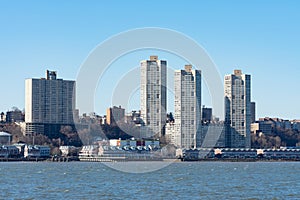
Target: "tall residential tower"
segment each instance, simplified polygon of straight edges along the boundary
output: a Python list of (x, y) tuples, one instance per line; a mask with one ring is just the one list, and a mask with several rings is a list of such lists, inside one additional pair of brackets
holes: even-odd
[(62, 125), (69, 125), (74, 127), (74, 122), (73, 115), (75, 112), (75, 81), (64, 80), (62, 79), (57, 79), (57, 75), (55, 71), (50, 71), (46, 70), (46, 78), (36, 79), (27, 79), (25, 82), (25, 111), (26, 133), (27, 135), (36, 134), (54, 135), (59, 132)]
[(184, 70), (176, 70), (174, 80), (175, 78), (175, 141), (175, 145), (180, 148), (185, 148), (187, 149), (200, 147), (201, 139), (201, 70), (192, 70), (192, 65), (186, 65)]
[(141, 105), (141, 117), (145, 126), (143, 128), (141, 137), (147, 138), (155, 135), (157, 136), (161, 136), (163, 132), (166, 121), (166, 110), (167, 106), (166, 95), (167, 91), (166, 90), (167, 82), (166, 72), (167, 62), (162, 60), (158, 60), (158, 56), (150, 56), (150, 59), (141, 61), (141, 99), (140, 97)]
[(234, 74), (226, 75), (224, 80), (225, 88), (224, 86), (225, 94), (225, 124), (226, 128), (225, 133), (225, 146), (233, 148), (251, 148), (251, 140), (250, 136), (251, 128), (251, 76), (246, 74), (242, 74), (242, 70), (234, 70)]

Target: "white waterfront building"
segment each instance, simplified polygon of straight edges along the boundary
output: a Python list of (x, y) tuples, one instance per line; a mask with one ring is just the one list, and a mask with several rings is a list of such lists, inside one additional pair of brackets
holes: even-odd
[(192, 65), (186, 65), (184, 70), (176, 70), (174, 80), (175, 78), (175, 139), (175, 145), (180, 148), (185, 148), (187, 149), (200, 147), (201, 139), (201, 70), (192, 70)]
[(226, 75), (224, 80), (225, 106), (225, 127), (226, 125), (225, 134), (225, 146), (232, 148), (251, 148), (251, 140), (250, 136), (251, 132), (251, 75), (243, 74), (241, 70), (234, 70), (234, 74)]
[(25, 145), (24, 152), (24, 156), (25, 158), (36, 157), (34, 158), (43, 157), (49, 157), (50, 155), (50, 148), (49, 146), (33, 145), (35, 146), (31, 145)]
[(161, 136), (164, 130), (164, 126), (166, 122), (166, 113), (167, 103), (166, 99), (167, 91), (166, 85), (167, 77), (166, 72), (167, 62), (163, 60), (158, 60), (158, 56), (150, 56), (150, 59), (141, 61), (141, 94), (140, 98), (141, 108), (141, 117), (143, 121), (144, 126), (142, 127), (141, 136), (143, 138), (148, 138), (155, 135), (157, 136)]

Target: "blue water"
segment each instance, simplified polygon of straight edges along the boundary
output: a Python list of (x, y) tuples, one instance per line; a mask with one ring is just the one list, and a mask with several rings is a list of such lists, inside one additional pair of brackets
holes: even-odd
[[(253, 163), (243, 162), (194, 162), (174, 163), (162, 169), (148, 173), (124, 173), (108, 167), (100, 163), (84, 163), (80, 162), (60, 163), (41, 162), (23, 163), (21, 162), (5, 163), (0, 163), (0, 199), (215, 199), (300, 199), (300, 162), (257, 162)], [(144, 164), (136, 162), (137, 165)]]

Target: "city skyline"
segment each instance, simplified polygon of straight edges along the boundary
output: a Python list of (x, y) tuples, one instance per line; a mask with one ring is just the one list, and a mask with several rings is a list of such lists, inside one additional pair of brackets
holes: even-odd
[(300, 94), (297, 89), (300, 85), (300, 1), (292, 0), (233, 0), (145, 1), (133, 0), (129, 1), (79, 0), (72, 1), (0, 0), (0, 64), (1, 78), (0, 123), (0, 151), (2, 199), (126, 199), (300, 199), (299, 187), (300, 161)]
[[(168, 107), (170, 103), (172, 109), (168, 108), (166, 111), (166, 113), (170, 112), (175, 113), (175, 107), (174, 102), (171, 102), (174, 100), (174, 94), (172, 94), (173, 96), (170, 97), (169, 93), (167, 96)], [(107, 104), (106, 106), (102, 105), (106, 108), (105, 109), (98, 112), (98, 111), (85, 112), (83, 112), (87, 114), (92, 113), (100, 114), (101, 116), (106, 114), (106, 110), (107, 108), (112, 106), (116, 106), (118, 104)], [(256, 116), (255, 114), (256, 118), (255, 119), (266, 117), (272, 117), (277, 118), (288, 119), (292, 120), (299, 119), (300, 117), (296, 118), (284, 118), (280, 116), (270, 116), (266, 115), (262, 116)], [(132, 111), (136, 111), (141, 110), (141, 106), (138, 104), (132, 109), (124, 109), (126, 113), (130, 113)], [(6, 110), (7, 111), (11, 111), (15, 109), (23, 110), (26, 112), (25, 105), (23, 109), (17, 106), (13, 105), (11, 107)], [(211, 104), (205, 104), (205, 103), (201, 105), (208, 107), (207, 106), (213, 110), (213, 106), (212, 108)], [(221, 115), (222, 116), (217, 115), (213, 115), (213, 116), (222, 119), (220, 120), (224, 120), (223, 117), (225, 116)], [(175, 81), (173, 76), (171, 80), (168, 78), (168, 85), (170, 81)], [(202, 94), (201, 93), (202, 98), (206, 98), (208, 97)], [(204, 83), (204, 89), (208, 90), (206, 85)], [(30, 79), (40, 79), (37, 77), (33, 77)], [(78, 109), (79, 112), (81, 110), (77, 107), (74, 109)], [(258, 102), (250, 102), (253, 103), (254, 105)], [(210, 91), (206, 91), (206, 94), (210, 93), (208, 92)], [(256, 108), (255, 107), (255, 112), (257, 112)], [(138, 98), (140, 98), (140, 95), (138, 95)], [(0, 112), (5, 112), (5, 110), (4, 110)], [(29, 79), (30, 78), (26, 78), (25, 80)], [(178, 70), (179, 69), (175, 70), (174, 71), (174, 72)], [(62, 78), (64, 77), (60, 77), (58, 78)], [(121, 105), (119, 106), (123, 106), (125, 105)], [(222, 83), (225, 84), (225, 82)], [(25, 87), (26, 89), (26, 84)], [(137, 97), (132, 97), (135, 98)]]
[[(62, 78), (75, 80), (81, 64), (94, 47), (111, 36), (133, 28), (146, 27), (159, 27), (172, 29), (186, 34), (205, 48), (218, 67), (221, 77), (236, 68), (241, 69), (246, 73), (253, 75), (252, 96), (257, 105), (257, 118), (267, 116), (294, 119), (300, 118), (299, 94), (295, 91), (300, 82), (297, 76), (299, 72), (299, 29), (296, 25), (300, 18), (298, 11), (299, 3), (290, 1), (286, 3), (274, 1), (239, 2), (230, 3), (226, 2), (193, 2), (182, 4), (170, 4), (170, 2), (156, 2), (165, 10), (166, 18), (160, 18), (154, 15), (150, 15), (150, 11), (141, 11), (140, 7), (145, 7), (147, 3), (141, 2), (134, 4), (126, 11), (121, 9), (122, 5), (115, 7), (113, 3), (104, 2), (95, 2), (94, 6), (87, 4), (59, 2), (45, 3), (34, 3), (28, 2), (2, 2), (0, 15), (3, 20), (1, 24), (3, 28), (0, 37), (1, 44), (0, 61), (3, 83), (9, 83), (2, 91), (5, 96), (1, 101), (0, 110), (5, 112), (14, 106), (24, 109), (24, 79), (32, 77), (38, 77), (47, 69), (59, 71)], [(160, 55), (161, 59), (168, 60), (168, 65), (178, 69), (186, 63), (174, 61), (167, 55), (162, 55), (155, 52), (141, 52), (133, 55), (124, 56), (122, 66), (117, 60), (114, 64), (113, 73), (124, 67), (116, 78), (122, 77), (122, 72), (130, 70), (134, 66), (138, 66), (138, 61), (153, 54)], [(105, 113), (105, 109), (111, 105), (101, 92), (97, 95), (101, 101), (95, 111), (101, 114)], [(113, 8), (118, 14), (111, 16), (109, 20), (103, 20)], [(175, 13), (184, 13), (183, 10), (188, 10), (189, 14), (175, 15)], [(144, 13), (142, 21), (134, 20), (139, 16)], [(202, 104), (210, 106), (205, 101), (205, 95)], [(84, 15), (93, 12), (93, 16)], [(97, 12), (100, 8), (103, 12)]]

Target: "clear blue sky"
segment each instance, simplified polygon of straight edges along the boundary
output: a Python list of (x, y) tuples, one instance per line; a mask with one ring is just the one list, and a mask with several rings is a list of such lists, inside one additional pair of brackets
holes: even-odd
[[(299, 64), (300, 56), (300, 1), (253, 0), (245, 1), (177, 1), (136, 1), (29, 1), (0, 0), (0, 48), (1, 90), (0, 111), (6, 111), (14, 106), (24, 109), (24, 79), (34, 77), (43, 77), (46, 69), (52, 69), (58, 71), (58, 76), (67, 79), (75, 79), (82, 63), (93, 49), (105, 39), (120, 32), (135, 28), (150, 27), (159, 27), (173, 29), (190, 36), (203, 46), (217, 65), (222, 77), (237, 68), (252, 75), (252, 100), (257, 103), (257, 117), (271, 116), (291, 119), (300, 118), (300, 94), (299, 90), (300, 82), (300, 68)], [(101, 94), (96, 95), (99, 104), (96, 108), (96, 112), (102, 114), (110, 104)], [(140, 60), (127, 62), (134, 63), (138, 66)], [(127, 68), (126, 63), (123, 64), (120, 68)]]

